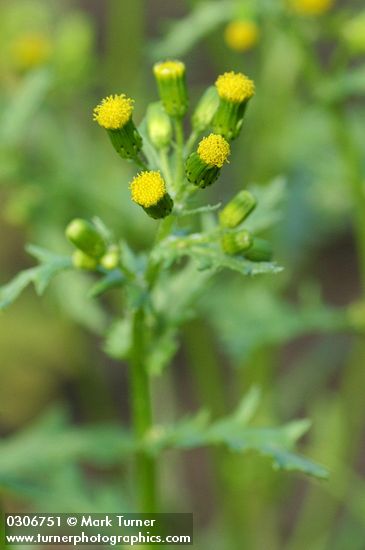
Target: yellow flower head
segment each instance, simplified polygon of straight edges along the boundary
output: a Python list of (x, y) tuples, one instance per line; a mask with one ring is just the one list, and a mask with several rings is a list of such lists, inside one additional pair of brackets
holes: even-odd
[(219, 76), (216, 82), (216, 86), (218, 93), (221, 98), (233, 103), (241, 103), (251, 98), (255, 92), (255, 86), (253, 81), (243, 74), (231, 71)]
[(20, 69), (30, 69), (41, 65), (48, 61), (51, 54), (51, 43), (45, 35), (33, 33), (31, 34), (26, 34), (21, 36), (14, 41), (11, 48), (11, 53), (15, 63)]
[(224, 35), (226, 44), (233, 50), (240, 52), (243, 52), (252, 48), (257, 44), (259, 37), (259, 29), (257, 24), (251, 20), (237, 20), (229, 23), (226, 28)]
[(320, 15), (328, 11), (334, 4), (334, 0), (289, 0), (289, 5), (294, 11), (300, 15), (308, 15), (313, 16)]
[(133, 100), (129, 98), (126, 95), (122, 94), (120, 95), (111, 95), (103, 99), (101, 103), (94, 108), (93, 115), (94, 120), (102, 127), (108, 130), (116, 130), (122, 128), (128, 123), (132, 116), (133, 110)]
[(215, 166), (221, 168), (227, 160), (230, 154), (230, 145), (221, 135), (217, 134), (210, 134), (209, 136), (202, 139), (199, 144), (197, 152), (200, 158), (207, 164), (211, 166)]
[(130, 185), (132, 200), (144, 208), (148, 208), (157, 204), (166, 194), (166, 188), (165, 183), (159, 171), (143, 171), (136, 176), (132, 181)]
[(185, 65), (183, 62), (175, 60), (169, 60), (171, 61), (159, 62), (155, 64), (153, 70), (156, 77), (162, 79), (167, 78), (178, 78), (183, 76), (185, 72)]

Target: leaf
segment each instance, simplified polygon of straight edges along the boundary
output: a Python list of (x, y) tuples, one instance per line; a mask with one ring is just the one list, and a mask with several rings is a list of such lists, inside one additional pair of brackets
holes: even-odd
[(154, 426), (142, 441), (137, 441), (131, 433), (117, 425), (70, 426), (68, 416), (63, 409), (53, 409), (36, 421), (30, 428), (24, 429), (15, 436), (0, 441), (0, 485), (9, 487), (19, 485), (19, 490), (23, 491), (21, 484), (29, 484), (27, 476), (32, 476), (32, 480), (43, 479), (46, 468), (50, 477), (62, 467), (80, 462), (102, 466), (109, 466), (119, 464), (139, 450), (143, 450), (155, 456), (165, 449), (193, 449), (210, 445), (226, 445), (232, 452), (241, 453), (255, 451), (271, 459), (274, 468), (302, 472), (322, 479), (328, 476), (326, 469), (292, 451), (297, 440), (308, 430), (310, 423), (306, 420), (298, 420), (277, 428), (249, 427), (247, 423), (256, 405), (257, 390), (253, 389), (242, 401), (233, 414), (212, 423), (208, 411), (202, 411), (195, 415), (184, 419), (174, 425)]
[(209, 424), (210, 415), (208, 411), (203, 410), (195, 415), (189, 416), (171, 426), (165, 425), (156, 425), (150, 430), (146, 436), (144, 445), (147, 451), (155, 456), (165, 449), (184, 448), (188, 449), (193, 448), (200, 447), (204, 438), (204, 433)]
[(53, 277), (62, 271), (72, 268), (72, 263), (70, 258), (53, 254), (38, 247), (30, 246), (26, 248), (32, 255), (36, 257), (42, 262), (39, 266), (25, 270), (16, 275), (13, 280), (0, 288), (0, 310), (3, 310), (13, 303), (21, 293), (30, 283), (34, 284), (37, 294), (42, 295)]
[(14, 437), (0, 441), (0, 473), (2, 477), (18, 479), (31, 474), (43, 474), (45, 469), (49, 472), (59, 467), (60, 465), (77, 461), (85, 461), (89, 463), (103, 465), (117, 464), (125, 457), (130, 455), (136, 448), (133, 436), (119, 426), (113, 425), (104, 425), (73, 427), (69, 425), (67, 416), (61, 408), (50, 411), (29, 428), (22, 431)]
[(34, 279), (39, 268), (32, 268), (21, 272), (17, 275), (8, 283), (0, 288), (0, 311), (6, 308), (14, 302), (21, 293)]
[(146, 438), (146, 447), (148, 451), (154, 454), (165, 448), (193, 449), (210, 445), (224, 445), (233, 452), (242, 453), (254, 451), (270, 459), (274, 468), (284, 470), (301, 472), (325, 480), (328, 476), (327, 469), (291, 451), (297, 441), (310, 428), (310, 423), (307, 419), (298, 420), (282, 426), (269, 428), (263, 427), (251, 427), (246, 426), (257, 405), (258, 393), (254, 388), (240, 403), (236, 412), (229, 416), (209, 424), (209, 416), (206, 411), (202, 411), (195, 416), (185, 419), (173, 426), (155, 427)]
[(119, 320), (113, 323), (111, 327), (108, 331), (104, 345), (105, 352), (111, 357), (121, 360), (128, 358), (132, 343), (132, 323), (130, 318), (124, 318), (126, 319)]
[(106, 328), (110, 322), (107, 314), (99, 301), (89, 299), (88, 294), (90, 287), (91, 278), (89, 273), (79, 270), (68, 273), (65, 277), (60, 277), (55, 286), (54, 291), (62, 308), (72, 320), (76, 322), (90, 331), (101, 336), (105, 334)]
[(193, 261), (189, 261), (187, 265), (182, 269), (171, 273), (162, 280), (162, 284), (158, 285), (153, 289), (152, 298), (153, 306), (157, 314), (162, 315), (168, 326), (178, 327), (184, 322), (195, 315), (191, 306), (196, 304), (197, 299), (202, 293), (208, 282), (211, 275), (208, 271), (197, 272), (196, 267)]
[(215, 285), (208, 297), (203, 295), (199, 303), (202, 313), (213, 327), (225, 351), (235, 360), (241, 361), (259, 347), (271, 345), (281, 345), (310, 332), (321, 332), (325, 333), (341, 331), (346, 327), (348, 322), (344, 310), (327, 306), (319, 299), (305, 295), (299, 304), (291, 303), (280, 296), (275, 291), (259, 281), (251, 281), (243, 287), (239, 281), (233, 281), (229, 286)]
[(195, 234), (188, 237), (171, 237), (162, 241), (161, 245), (155, 248), (153, 255), (157, 261), (164, 261), (169, 264), (184, 256), (188, 256), (195, 260), (198, 264), (199, 268), (203, 270), (208, 269), (215, 271), (225, 268), (241, 273), (243, 275), (254, 275), (268, 273), (278, 273), (283, 269), (274, 263), (266, 262), (252, 262), (242, 257), (225, 255), (216, 245), (209, 243), (199, 242), (199, 238), (205, 237), (199, 234)]
[(296, 454), (284, 451), (279, 451), (275, 449), (267, 449), (262, 448), (261, 454), (270, 456), (273, 460), (273, 466), (275, 470), (298, 471), (316, 478), (325, 480), (329, 478), (329, 473), (327, 469), (320, 465), (306, 458)]
[(179, 345), (177, 338), (177, 331), (171, 327), (170, 329), (166, 331), (158, 338), (154, 338), (147, 357), (146, 364), (146, 368), (150, 375), (156, 376), (161, 374), (165, 367), (169, 365), (176, 353)]

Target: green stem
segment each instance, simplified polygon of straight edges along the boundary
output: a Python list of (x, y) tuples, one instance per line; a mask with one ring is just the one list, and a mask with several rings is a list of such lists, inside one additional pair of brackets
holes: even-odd
[(172, 176), (169, 161), (168, 154), (168, 150), (169, 149), (165, 148), (160, 151), (160, 153), (159, 157), (160, 161), (161, 169), (166, 181), (167, 184), (170, 188), (172, 185)]
[(145, 162), (139, 157), (135, 157), (133, 160), (135, 164), (144, 170), (148, 171), (149, 169), (149, 168)]
[[(131, 375), (132, 417), (135, 436), (142, 440), (146, 433), (152, 426), (152, 408), (148, 374), (145, 367), (145, 355), (146, 351), (145, 340), (146, 330), (144, 308), (140, 307), (134, 314), (133, 325), (133, 342), (130, 362), (131, 366)], [(156, 470), (155, 459), (140, 451), (136, 458), (136, 477), (138, 484), (139, 510), (144, 513), (156, 512)], [(156, 244), (170, 234), (174, 219), (171, 215), (161, 221), (156, 237)], [(146, 274), (146, 280), (150, 290), (154, 285), (160, 271), (160, 265), (150, 261)]]
[(166, 238), (171, 232), (173, 225), (174, 221), (174, 217), (170, 215), (162, 220), (158, 229), (157, 235), (156, 236), (156, 240), (155, 244), (157, 244)]
[[(144, 311), (142, 307), (137, 309), (134, 315), (133, 326), (133, 345), (130, 363), (131, 367), (130, 377), (132, 402), (131, 406), (132, 410), (132, 417), (135, 437), (142, 440), (146, 433), (152, 427), (152, 413), (151, 400), (148, 376), (145, 366), (145, 334)], [(155, 460), (141, 451), (136, 455), (136, 471), (135, 478), (138, 485), (138, 505), (140, 513), (152, 513), (156, 511), (156, 483)]]
[[(155, 244), (156, 245), (169, 235), (171, 231), (174, 221), (174, 217), (170, 215), (165, 218), (161, 221), (156, 235)], [(149, 289), (153, 287), (156, 281), (159, 274), (160, 268), (160, 263), (154, 261), (150, 259), (149, 263), (147, 267), (146, 274), (145, 278)]]
[(187, 157), (192, 151), (194, 147), (195, 143), (199, 136), (199, 133), (194, 130), (193, 130), (190, 135), (186, 143), (185, 149), (185, 153)]
[(176, 146), (176, 157), (175, 180), (175, 186), (177, 191), (181, 188), (183, 180), (184, 174), (184, 137), (183, 120), (180, 118), (175, 118), (174, 121), (175, 132)]

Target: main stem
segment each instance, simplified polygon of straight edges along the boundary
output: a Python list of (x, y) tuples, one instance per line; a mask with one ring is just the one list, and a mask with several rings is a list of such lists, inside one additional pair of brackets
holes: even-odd
[[(134, 312), (133, 327), (133, 342), (130, 363), (131, 369), (130, 378), (132, 402), (132, 414), (134, 433), (138, 440), (142, 440), (152, 425), (152, 411), (149, 381), (145, 366), (146, 349), (145, 340), (145, 313), (142, 305)], [(156, 470), (155, 459), (141, 450), (136, 454), (136, 480), (138, 491), (138, 502), (140, 513), (151, 513), (156, 511)], [(176, 165), (175, 184), (178, 189), (181, 185), (184, 173), (184, 160), (183, 156), (184, 144), (184, 135), (182, 119), (175, 119), (176, 149)], [(170, 215), (161, 222), (156, 238), (156, 243), (167, 237), (171, 230), (174, 220)], [(160, 265), (152, 262), (147, 268), (146, 279), (149, 290), (153, 287), (158, 276)]]
[[(141, 307), (135, 311), (133, 322), (133, 345), (131, 357), (131, 369), (130, 376), (132, 403), (132, 417), (135, 436), (139, 439), (143, 438), (152, 425), (152, 413), (151, 400), (148, 376), (145, 366), (145, 336), (144, 309)], [(136, 456), (136, 480), (138, 492), (138, 505), (140, 513), (152, 513), (156, 511), (156, 477), (155, 460), (142, 451), (139, 451)]]

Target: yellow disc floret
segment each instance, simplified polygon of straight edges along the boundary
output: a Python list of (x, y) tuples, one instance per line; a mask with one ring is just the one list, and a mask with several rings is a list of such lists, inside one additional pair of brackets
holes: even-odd
[(251, 98), (255, 92), (255, 86), (253, 81), (243, 74), (231, 71), (219, 76), (216, 82), (216, 86), (218, 93), (221, 98), (234, 103), (241, 103)]
[(301, 15), (320, 15), (328, 11), (332, 6), (335, 0), (289, 0), (289, 4), (292, 9)]
[(108, 130), (116, 130), (122, 128), (128, 123), (132, 116), (133, 110), (133, 100), (129, 98), (126, 95), (123, 94), (119, 95), (112, 95), (105, 98), (99, 105), (94, 108), (93, 115), (94, 121), (96, 121), (99, 125)]
[(211, 166), (215, 166), (221, 168), (227, 160), (230, 154), (230, 146), (228, 142), (220, 135), (216, 134), (211, 134), (207, 137), (202, 139), (199, 144), (197, 152), (200, 158), (207, 164)]
[(184, 75), (185, 71), (185, 66), (183, 62), (176, 60), (170, 60), (163, 62), (159, 62), (155, 64), (153, 69), (154, 73), (157, 78), (163, 78), (180, 77)]
[(155, 205), (166, 195), (166, 188), (165, 183), (159, 171), (143, 171), (136, 176), (132, 181), (130, 185), (132, 200), (141, 206), (147, 208)]
[(259, 37), (259, 29), (256, 23), (251, 20), (237, 20), (229, 23), (226, 28), (224, 35), (226, 44), (232, 49), (239, 52), (242, 52), (250, 49), (257, 44)]

